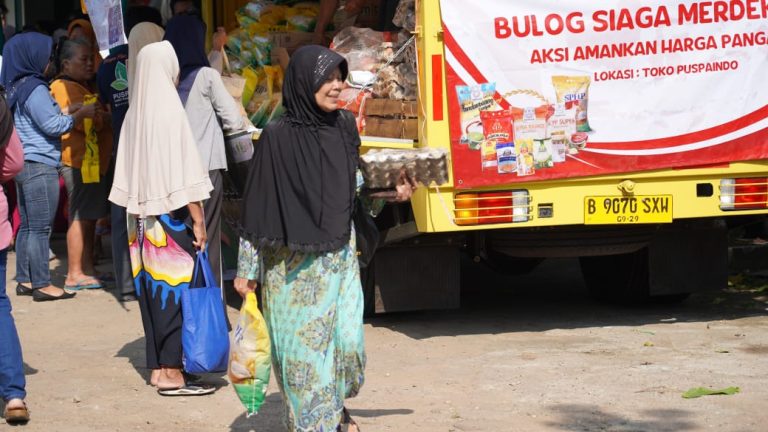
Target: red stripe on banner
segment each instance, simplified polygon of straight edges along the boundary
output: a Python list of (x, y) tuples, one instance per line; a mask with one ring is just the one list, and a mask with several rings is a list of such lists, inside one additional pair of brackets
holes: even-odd
[[(446, 26), (444, 24), (444, 42), (446, 46), (451, 52), (460, 64), (470, 75), (478, 83), (487, 83), (489, 82), (469, 58), (454, 38)], [(499, 92), (496, 92), (495, 97), (500, 106), (504, 109), (509, 109), (510, 105)]]
[(703, 130), (675, 136), (648, 140), (620, 142), (598, 142), (590, 143), (590, 148), (598, 148), (595, 146), (609, 145), (611, 149), (620, 149), (624, 150), (633, 149), (648, 149), (659, 148), (667, 146), (674, 146), (695, 143), (719, 137), (723, 135), (737, 131), (760, 121), (768, 117), (768, 104), (759, 109), (732, 121)]
[(438, 54), (439, 55), (432, 55), (432, 74), (433, 116), (433, 121), (442, 121), (444, 117), (443, 112), (443, 56)]

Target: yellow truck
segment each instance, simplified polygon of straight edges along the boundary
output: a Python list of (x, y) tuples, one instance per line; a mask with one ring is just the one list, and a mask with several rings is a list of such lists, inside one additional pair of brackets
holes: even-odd
[(458, 307), (461, 256), (466, 255), (502, 271), (526, 271), (546, 257), (579, 257), (587, 287), (599, 298), (641, 301), (653, 298), (669, 301), (680, 300), (695, 291), (725, 287), (727, 274), (727, 219), (768, 213), (768, 88), (761, 81), (768, 71), (764, 54), (766, 5), (757, 1), (713, 2), (647, 0), (643, 3), (532, 0), (514, 1), (417, 0), (415, 42), (417, 48), (419, 92), (418, 140), (402, 142), (363, 136), (364, 148), (441, 148), (449, 151), (449, 183), (420, 188), (409, 205), (391, 207), (380, 219), (384, 243), (364, 277), (371, 312)]

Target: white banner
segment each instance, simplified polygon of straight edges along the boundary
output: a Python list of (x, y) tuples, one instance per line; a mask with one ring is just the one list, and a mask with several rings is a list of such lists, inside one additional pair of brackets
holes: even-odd
[[(709, 163), (712, 157), (699, 154), (701, 150), (765, 132), (768, 127), (768, 84), (768, 0), (673, 1), (653, 0), (632, 1), (534, 0), (441, 0), (450, 93), (454, 91), (450, 84), (467, 85), (494, 83), (498, 98), (503, 98), (502, 107), (530, 108), (542, 105), (576, 104), (579, 131), (587, 132), (589, 143), (581, 154), (593, 153), (587, 161), (598, 167), (612, 167), (614, 163), (598, 159), (596, 155), (649, 157), (675, 155), (677, 166), (687, 158), (698, 163)], [(739, 159), (768, 158), (766, 148), (756, 148), (753, 154), (722, 148), (718, 150)], [(625, 170), (663, 167), (664, 163), (645, 158)], [(453, 121), (452, 136), (462, 135)]]

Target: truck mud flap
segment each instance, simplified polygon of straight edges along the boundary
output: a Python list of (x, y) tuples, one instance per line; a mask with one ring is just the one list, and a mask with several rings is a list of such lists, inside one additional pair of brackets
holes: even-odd
[(689, 221), (662, 227), (648, 246), (649, 282), (649, 295), (654, 296), (687, 293), (709, 290), (722, 289), (727, 286), (728, 264), (728, 244), (726, 227), (717, 220)]
[(374, 257), (373, 274), (373, 290), (367, 290), (374, 298), (374, 311), (378, 313), (438, 309), (452, 309), (460, 307), (460, 253), (458, 247), (434, 246), (415, 247), (411, 246), (393, 246), (379, 249)]

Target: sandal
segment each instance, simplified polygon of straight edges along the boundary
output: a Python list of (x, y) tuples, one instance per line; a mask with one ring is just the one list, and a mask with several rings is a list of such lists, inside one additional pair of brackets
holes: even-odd
[(337, 432), (361, 432), (359, 425), (353, 420), (346, 407), (343, 407), (342, 412), (342, 416), (341, 421), (337, 428)]
[(200, 396), (214, 393), (217, 390), (214, 386), (202, 384), (194, 384), (188, 383), (181, 387), (165, 389), (158, 389), (158, 394), (171, 397), (176, 396)]
[(73, 285), (65, 285), (64, 289), (72, 291), (77, 291), (87, 289), (98, 289), (103, 288), (102, 284), (94, 277), (87, 276)]
[(22, 402), (24, 406), (11, 408), (6, 405), (3, 416), (5, 420), (9, 425), (22, 424), (26, 424), (30, 419), (30, 414), (25, 402)]

